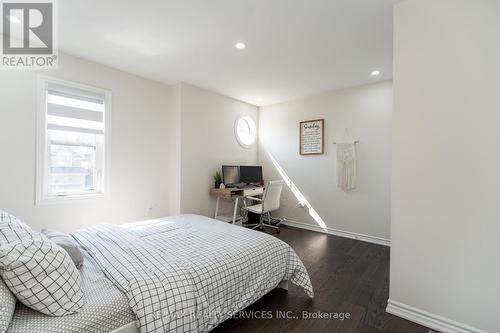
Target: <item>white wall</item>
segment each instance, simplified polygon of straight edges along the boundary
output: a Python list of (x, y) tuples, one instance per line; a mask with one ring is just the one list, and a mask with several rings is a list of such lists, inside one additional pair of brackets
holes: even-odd
[(234, 130), (234, 125), (239, 116), (246, 115), (252, 117), (258, 124), (258, 111), (257, 107), (182, 82), (176, 89), (180, 89), (180, 116), (181, 130), (180, 151), (181, 155), (180, 176), (181, 181), (180, 200), (180, 212), (185, 213), (195, 213), (208, 216), (213, 216), (215, 205), (214, 199), (209, 196), (209, 190), (213, 185), (213, 175), (223, 164), (236, 165), (257, 165), (257, 143), (248, 149), (241, 147), (236, 140)]
[(169, 90), (168, 86), (64, 54), (60, 54), (58, 70), (42, 71), (46, 75), (111, 90), (113, 94), (111, 166), (111, 199), (96, 200), (67, 204), (35, 206), (35, 132), (37, 85), (37, 75), (35, 71), (23, 70), (5, 70), (0, 73), (0, 150), (2, 158), (0, 164), (0, 208), (19, 216), (34, 228), (50, 227), (63, 231), (69, 231), (79, 227), (105, 222), (121, 223), (145, 218), (148, 207), (153, 206), (153, 216), (167, 215), (169, 206), (168, 174), (168, 118)]
[(170, 93), (169, 128), (168, 126), (169, 136), (169, 140), (168, 144), (169, 148), (169, 212), (172, 215), (177, 215), (181, 213), (181, 139), (181, 90), (182, 84), (178, 84), (170, 87)]
[[(470, 326), (464, 332), (477, 331), (500, 332), (500, 287), (499, 283), (500, 225), (499, 191), (500, 187), (500, 61), (500, 0), (408, 0), (397, 4), (395, 9), (393, 154), (390, 298), (398, 307), (399, 303), (445, 318), (453, 325), (457, 322)], [(458, 325), (445, 330), (459, 332)]]
[[(383, 241), (390, 238), (390, 146), (392, 103), (392, 83), (388, 81), (344, 90), (325, 93), (314, 97), (260, 108), (260, 136), (259, 159), (263, 166), (265, 180), (282, 179), (275, 164), (279, 165), (316, 212), (330, 231), (338, 230), (373, 236), (375, 241)], [(352, 193), (346, 194), (336, 187), (335, 148), (333, 141), (343, 138), (346, 127), (353, 137), (360, 141), (358, 145), (358, 189)], [(325, 118), (325, 154), (321, 156), (299, 156), (299, 121)], [(311, 209), (297, 207), (298, 199), (287, 186), (283, 194), (281, 208), (276, 215), (314, 226), (322, 225)]]

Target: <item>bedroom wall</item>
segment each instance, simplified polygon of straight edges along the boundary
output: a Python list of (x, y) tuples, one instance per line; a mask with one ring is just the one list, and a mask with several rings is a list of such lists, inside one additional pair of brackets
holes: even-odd
[[(313, 97), (260, 108), (260, 136), (259, 159), (264, 171), (265, 180), (289, 178), (282, 197), (281, 208), (276, 214), (289, 220), (292, 225), (354, 237), (362, 237), (369, 241), (387, 244), (390, 237), (390, 199), (391, 149), (390, 145), (392, 106), (392, 83), (388, 81), (326, 93)], [(332, 141), (344, 138), (345, 127), (349, 129), (352, 137), (360, 141), (358, 145), (358, 189), (348, 195), (336, 187), (335, 158), (336, 151)], [(325, 118), (325, 154), (320, 156), (299, 156), (299, 121)], [(304, 208), (297, 206), (304, 196), (308, 203)]]
[[(34, 228), (48, 227), (64, 231), (69, 231), (79, 227), (105, 222), (120, 223), (168, 214), (169, 206), (168, 167), (168, 125), (169, 87), (165, 85), (88, 61), (64, 54), (60, 54), (59, 69), (41, 72), (46, 75), (108, 89), (113, 92), (111, 167), (111, 199), (83, 201), (73, 203), (35, 206), (35, 130), (37, 86), (37, 72), (28, 70), (2, 70), (0, 76), (0, 150), (2, 158), (0, 165), (0, 208), (19, 216)], [(149, 206), (153, 208), (151, 216), (147, 212)]]
[(389, 311), (429, 325), (442, 332), (500, 332), (500, 298), (498, 254), (500, 250), (500, 209), (498, 192), (500, 187), (500, 96), (498, 92), (500, 85), (500, 2), (496, 0), (407, 0), (396, 5), (394, 18), (395, 42), (393, 142), (393, 154), (390, 301)]
[[(241, 147), (236, 140), (234, 130), (234, 123), (240, 115), (250, 115), (258, 125), (258, 108), (249, 104), (182, 82), (176, 89), (180, 89), (180, 108), (181, 138), (180, 142), (181, 164), (179, 169), (181, 182), (179, 211), (183, 213), (194, 213), (212, 217), (215, 209), (215, 200), (209, 196), (209, 190), (213, 185), (213, 174), (220, 169), (222, 164), (239, 165), (244, 164), (253, 165), (257, 164), (257, 143), (248, 149)], [(222, 209), (229, 209), (230, 204), (224, 203)]]
[(169, 139), (168, 143), (169, 147), (169, 198), (169, 215), (177, 215), (181, 213), (181, 142), (181, 132), (182, 128), (181, 123), (181, 90), (182, 84), (178, 84), (171, 86), (170, 91), (169, 129)]

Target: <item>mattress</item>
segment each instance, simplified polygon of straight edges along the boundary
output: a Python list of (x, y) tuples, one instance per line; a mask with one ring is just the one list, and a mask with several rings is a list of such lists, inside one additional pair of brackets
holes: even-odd
[(124, 293), (120, 290), (106, 277), (93, 259), (84, 250), (84, 267), (80, 270), (82, 278), (82, 287), (84, 292), (85, 304), (83, 308), (79, 313), (62, 317), (54, 317), (48, 316), (33, 310), (25, 306), (21, 303), (17, 302), (15, 313), (7, 331), (11, 333), (70, 333), (75, 332), (100, 333), (109, 332), (132, 322), (135, 322), (136, 318), (129, 305), (127, 298)]

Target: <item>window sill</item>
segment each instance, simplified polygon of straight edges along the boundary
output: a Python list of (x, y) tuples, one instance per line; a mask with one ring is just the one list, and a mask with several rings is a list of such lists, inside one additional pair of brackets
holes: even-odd
[(62, 204), (71, 203), (86, 202), (105, 199), (108, 197), (108, 194), (100, 192), (102, 193), (94, 193), (76, 194), (56, 196), (47, 196), (37, 197), (36, 202), (36, 206), (41, 205)]

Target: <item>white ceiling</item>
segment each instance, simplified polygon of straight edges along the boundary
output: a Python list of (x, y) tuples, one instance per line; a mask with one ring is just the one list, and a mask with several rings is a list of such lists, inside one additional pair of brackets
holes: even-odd
[[(392, 78), (392, 7), (396, 0), (151, 0), (145, 1), (105, 0), (59, 0), (59, 43), (61, 51), (149, 78), (171, 84), (183, 81), (218, 92), (255, 105), (266, 105), (311, 95), (325, 91)], [(248, 46), (243, 50), (237, 50), (233, 44), (241, 40)], [(376, 68), (382, 74), (375, 78), (369, 74)]]

